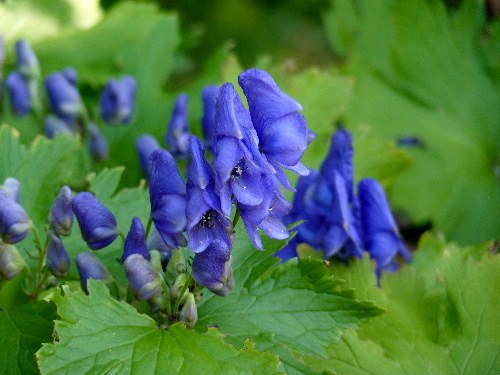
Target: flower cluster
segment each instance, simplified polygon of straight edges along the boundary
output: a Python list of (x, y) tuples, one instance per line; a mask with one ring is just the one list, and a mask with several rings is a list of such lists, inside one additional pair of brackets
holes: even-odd
[[(7, 79), (7, 87), (10, 98), (11, 109), (18, 116), (25, 116), (32, 112), (40, 119), (44, 118), (44, 130), (48, 138), (53, 138), (58, 135), (63, 134), (73, 135), (77, 133), (87, 136), (89, 151), (94, 160), (98, 162), (108, 159), (109, 149), (107, 142), (96, 123), (92, 121), (78, 90), (78, 74), (76, 70), (70, 67), (48, 75), (45, 81), (45, 87), (50, 105), (51, 113), (44, 114), (43, 102), (39, 88), (41, 73), (37, 57), (27, 40), (19, 40), (16, 44), (16, 53), (17, 59), (16, 70), (10, 73)], [(100, 101), (100, 112), (102, 120), (109, 124), (128, 124), (132, 121), (135, 110), (135, 104), (137, 87), (135, 79), (129, 75), (118, 81), (110, 79), (102, 93)], [(4, 57), (3, 39), (0, 34), (0, 85), (2, 81), (2, 72)]]
[(361, 258), (364, 251), (368, 252), (377, 264), (376, 272), (379, 278), (383, 271), (391, 271), (397, 269), (396, 255), (401, 255), (405, 261), (411, 261), (411, 255), (405, 246), (399, 233), (382, 186), (375, 179), (365, 178), (359, 182), (357, 196), (354, 191), (354, 177), (352, 136), (346, 129), (340, 129), (333, 136), (330, 150), (318, 172), (314, 171), (309, 175), (299, 179), (292, 209), (286, 219), (288, 223), (304, 220), (297, 228), (297, 235), (277, 254), (284, 260), (297, 256), (296, 248), (298, 244), (305, 243), (318, 250), (323, 250), (326, 260), (334, 256), (347, 260), (353, 256)]

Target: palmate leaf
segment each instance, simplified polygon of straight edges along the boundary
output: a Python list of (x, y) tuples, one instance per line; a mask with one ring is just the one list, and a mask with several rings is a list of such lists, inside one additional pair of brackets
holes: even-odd
[(3, 285), (0, 280), (0, 364), (3, 374), (15, 375), (38, 374), (35, 358), (35, 352), (41, 347), (42, 343), (52, 340), (53, 321), (56, 317), (54, 304), (43, 301), (32, 301), (22, 290), (25, 274), (21, 275)]
[(357, 327), (362, 322), (369, 318), (380, 314), (383, 310), (370, 302), (362, 302), (355, 299), (352, 289), (341, 289), (342, 280), (326, 275), (326, 266), (320, 261), (304, 261), (297, 264), (293, 261), (283, 265), (275, 266), (278, 261), (273, 254), (283, 245), (280, 241), (266, 240), (264, 253), (256, 251), (246, 237), (244, 230), (240, 225), (236, 234), (238, 239), (233, 250), (234, 261), (235, 289), (228, 297), (222, 298), (210, 294), (199, 304), (199, 318), (197, 326), (201, 329), (215, 325), (224, 333), (229, 341), (239, 346), (243, 345), (245, 339), (250, 338), (256, 341), (257, 347), (261, 349), (269, 349), (279, 354), (287, 372), (298, 371), (303, 364), (299, 355), (306, 353), (314, 357), (326, 357), (325, 348), (331, 343), (339, 340), (343, 331), (350, 327)]
[(468, 248), (461, 248), (425, 234), (421, 240), (413, 262), (396, 273), (384, 275), (379, 289), (376, 285), (372, 263), (366, 258), (361, 261), (354, 261), (348, 267), (338, 264), (332, 265), (331, 272), (347, 280), (347, 285), (357, 289), (361, 298), (371, 299), (386, 307), (388, 311), (384, 314), (372, 319), (357, 332), (349, 331), (343, 336), (340, 343), (331, 345), (328, 349), (328, 361), (311, 358), (304, 360), (319, 371), (326, 370), (352, 374), (497, 374), (500, 370), (500, 348), (498, 341), (500, 330), (497, 318), (500, 302), (496, 287), (500, 281), (499, 273), (500, 257), (491, 253), (489, 244)]
[(180, 323), (172, 325), (167, 329), (159, 328), (154, 320), (147, 316), (140, 314), (132, 307), (124, 302), (120, 302), (111, 298), (107, 289), (102, 283), (89, 280), (89, 297), (81, 291), (74, 292), (64, 289), (64, 297), (61, 293), (54, 297), (60, 319), (56, 323), (57, 341), (52, 344), (44, 344), (37, 354), (41, 374), (101, 374), (243, 374), (277, 374), (279, 361), (276, 356), (269, 352), (258, 352), (251, 341), (246, 342), (243, 349), (238, 349), (223, 341), (225, 337), (214, 329), (201, 333), (187, 329)]
[(493, 51), (498, 50), (498, 36), (483, 36), (482, 32), (486, 26), (484, 3), (470, 0), (463, 1), (458, 11), (448, 13), (442, 1), (425, 1), (384, 0), (368, 1), (337, 0), (325, 19), (333, 46), (348, 60), (347, 71), (354, 76), (356, 83), (352, 101), (346, 115), (346, 122), (353, 127), (364, 122), (372, 127), (376, 135), (395, 139), (400, 137), (417, 136), (424, 142), (424, 147), (410, 150), (415, 161), (411, 169), (400, 178), (390, 192), (394, 205), (406, 209), (417, 222), (431, 219), (437, 229), (445, 232), (449, 238), (466, 244), (493, 238), (500, 232), (500, 191), (498, 174), (500, 155), (500, 112), (494, 109), (500, 107), (498, 80), (497, 60)]

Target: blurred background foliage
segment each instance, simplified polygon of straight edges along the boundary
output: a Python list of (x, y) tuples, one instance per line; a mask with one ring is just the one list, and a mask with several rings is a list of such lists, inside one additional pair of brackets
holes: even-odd
[[(244, 69), (254, 66), (269, 70), (284, 90), (301, 102), (310, 125), (319, 136), (304, 156), (307, 165), (317, 168), (327, 151), (330, 137), (340, 123), (354, 133), (356, 179), (369, 176), (381, 179), (404, 226), (407, 222), (409, 230), (430, 225), (450, 239), (466, 244), (498, 238), (500, 233), (500, 24), (498, 20), (498, 2), (470, 0), (292, 0), (150, 1), (94, 0), (7, 0), (0, 3), (0, 31), (8, 42), (7, 71), (14, 67), (13, 45), (18, 38), (29, 38), (39, 57), (43, 76), (67, 66), (74, 66), (80, 74), (79, 88), (94, 118), (99, 118), (98, 99), (102, 88), (109, 78), (132, 73), (138, 80), (138, 105), (134, 123), (127, 127), (101, 127), (111, 145), (111, 159), (103, 165), (80, 164), (87, 171), (122, 165), (127, 167), (122, 179), (122, 186), (136, 186), (142, 176), (134, 148), (135, 138), (144, 133), (154, 134), (162, 144), (175, 99), (182, 91), (190, 94), (190, 119), (193, 132), (201, 136), (201, 90), (207, 84), (220, 84), (226, 81), (237, 82), (237, 75)], [(19, 119), (10, 114), (6, 100), (0, 121), (19, 129), (21, 143), (29, 144), (40, 131), (34, 117)]]

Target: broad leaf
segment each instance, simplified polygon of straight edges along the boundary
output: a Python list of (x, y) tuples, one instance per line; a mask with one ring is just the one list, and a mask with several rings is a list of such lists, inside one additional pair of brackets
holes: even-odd
[(140, 314), (130, 305), (112, 299), (106, 287), (102, 284), (91, 280), (89, 284), (90, 296), (86, 296), (82, 291), (70, 292), (65, 288), (63, 297), (60, 293), (54, 298), (61, 319), (56, 322), (57, 341), (52, 344), (44, 344), (37, 354), (41, 374), (93, 373), (120, 374), (142, 374), (165, 373), (188, 374), (219, 374), (223, 373), (246, 374), (278, 374), (278, 362), (277, 357), (268, 352), (264, 353), (257, 351), (251, 342), (247, 341), (243, 349), (237, 349), (223, 341), (225, 337), (212, 328), (206, 334), (187, 329), (181, 324), (174, 324), (167, 329), (158, 327), (157, 323), (148, 316)]

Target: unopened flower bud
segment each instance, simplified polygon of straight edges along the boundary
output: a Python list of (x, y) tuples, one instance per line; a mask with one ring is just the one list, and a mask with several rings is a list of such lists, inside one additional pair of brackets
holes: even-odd
[(151, 250), (149, 251), (150, 257), (150, 262), (153, 266), (158, 272), (163, 272), (162, 260), (162, 256), (160, 252), (157, 250)]
[(72, 130), (64, 120), (54, 115), (49, 115), (45, 120), (44, 125), (47, 138), (52, 139), (58, 135), (65, 134), (70, 134), (68, 135), (74, 134)]
[(189, 292), (187, 288), (186, 289), (182, 296), (180, 294), (185, 285), (188, 280), (188, 275), (184, 273), (180, 273), (177, 277), (170, 289), (170, 295), (172, 300), (176, 300), (180, 297), (181, 297), (181, 305), (187, 296), (188, 291)]
[(10, 97), (10, 101), (13, 112), (18, 116), (23, 117), (30, 113), (32, 107), (32, 103), (31, 99), (28, 85), (23, 75), (18, 72), (12, 72), (7, 78), (7, 87)]
[(193, 262), (193, 276), (198, 283), (206, 287), (214, 293), (223, 296), (228, 296), (234, 285), (234, 280), (232, 266), (231, 250), (224, 241), (214, 240), (208, 248), (204, 251), (195, 255)]
[(12, 244), (20, 242), (27, 236), (32, 225), (32, 223), (23, 207), (16, 202), (7, 191), (0, 189), (0, 237), (3, 242)]
[(168, 132), (166, 138), (166, 142), (170, 152), (175, 158), (183, 158), (188, 155), (189, 147), (189, 138), (190, 136), (188, 120), (188, 104), (189, 98), (187, 94), (180, 94), (176, 102), (173, 113), (168, 128)]
[(104, 89), (100, 99), (101, 115), (104, 121), (110, 124), (127, 124), (132, 121), (135, 109), (137, 86), (136, 80), (131, 76), (125, 76), (120, 80), (110, 79)]
[(70, 257), (61, 240), (56, 234), (49, 230), (48, 234), (49, 238), (49, 242), (47, 252), (47, 266), (51, 273), (55, 276), (59, 278), (63, 278), (67, 276), (70, 266)]
[(0, 188), (6, 191), (16, 203), (20, 204), (20, 184), (18, 180), (14, 178), (10, 177), (9, 177), (7, 178), (6, 178), (3, 184)]
[(151, 259), (148, 247), (146, 243), (145, 230), (143, 225), (141, 221), (138, 217), (134, 217), (132, 220), (131, 226), (126, 238), (124, 245), (124, 252), (122, 256), (122, 262), (124, 262), (130, 255), (135, 254), (139, 254), (149, 261)]
[(185, 323), (189, 327), (193, 327), (196, 323), (198, 319), (198, 315), (197, 310), (195, 299), (193, 293), (188, 293), (186, 300), (182, 309), (180, 313), (180, 320)]
[(98, 257), (93, 254), (89, 252), (85, 252), (79, 254), (76, 259), (76, 263), (80, 276), (82, 289), (88, 293), (87, 286), (88, 279), (100, 280), (107, 284), (113, 281), (113, 279), (110, 273), (102, 261)]
[(213, 150), (213, 138), (215, 127), (215, 120), (216, 104), (219, 88), (218, 86), (214, 85), (209, 85), (204, 88), (202, 93), (203, 105), (204, 113), (203, 111), (202, 125), (205, 143), (210, 150)]
[(113, 214), (92, 194), (88, 192), (84, 192), (78, 194), (73, 200), (72, 204), (73, 210), (77, 218), (82, 234), (83, 238), (91, 249), (96, 250), (106, 247), (113, 242), (118, 235), (118, 228), (116, 220)]
[(79, 116), (83, 108), (81, 97), (77, 89), (67, 78), (62, 72), (57, 72), (48, 76), (45, 82), (47, 91), (53, 111), (58, 115), (65, 118), (75, 118)]
[(8, 244), (0, 243), (0, 279), (6, 280), (10, 280), (20, 273), (25, 267), (25, 263), (21, 255), (15, 246)]
[(173, 249), (172, 251), (172, 255), (166, 269), (167, 275), (175, 279), (179, 273), (180, 274), (184, 273), (188, 270), (187, 269), (184, 257), (182, 251), (179, 249)]
[(149, 180), (151, 171), (151, 166), (150, 157), (154, 151), (162, 148), (156, 138), (148, 134), (144, 134), (138, 138), (135, 145), (138, 153), (142, 170), (147, 180)]
[(28, 79), (37, 78), (40, 74), (39, 62), (35, 53), (27, 40), (21, 39), (16, 42), (17, 69), (22, 75)]
[(106, 161), (109, 157), (109, 147), (108, 143), (106, 139), (102, 134), (99, 129), (96, 125), (92, 123), (89, 127), (89, 151), (94, 161), (99, 162)]
[(70, 188), (65, 185), (61, 189), (52, 206), (49, 216), (49, 221), (51, 229), (59, 236), (67, 236), (71, 233), (71, 229), (73, 224), (73, 217), (72, 198), (72, 192)]
[(78, 73), (75, 69), (71, 67), (64, 68), (61, 72), (69, 83), (76, 87), (77, 86), (78, 78)]
[(139, 254), (132, 254), (125, 259), (124, 266), (131, 290), (135, 293), (138, 299), (146, 301), (150, 300), (161, 295), (163, 291), (163, 282), (161, 277), (149, 261)]

